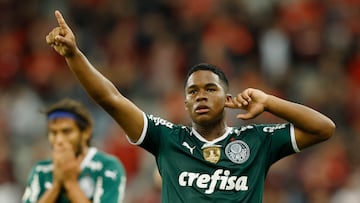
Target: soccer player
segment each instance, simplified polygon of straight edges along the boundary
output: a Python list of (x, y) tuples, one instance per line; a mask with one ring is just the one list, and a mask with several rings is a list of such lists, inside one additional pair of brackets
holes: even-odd
[[(228, 81), (221, 69), (209, 64), (198, 64), (191, 68), (185, 80), (185, 108), (193, 121), (191, 126), (178, 125), (153, 115), (146, 114), (133, 103), (121, 94), (110, 81), (106, 78), (90, 63), (77, 46), (74, 34), (58, 10), (54, 12), (59, 25), (46, 36), (46, 41), (57, 52), (64, 57), (69, 67), (90, 96), (106, 111), (110, 114), (125, 131), (129, 139), (133, 144), (138, 145), (154, 155), (161, 175), (162, 183), (162, 203), (215, 202), (238, 202), (261, 203), (265, 177), (271, 165), (281, 158), (328, 139), (333, 135), (336, 125), (327, 117), (311, 108), (276, 97), (257, 89), (249, 88), (233, 97), (229, 93)], [(225, 108), (241, 109), (245, 111), (236, 116), (240, 119), (251, 119), (266, 111), (287, 121), (286, 123), (274, 124), (252, 125), (233, 127), (227, 126), (225, 118)]]
[(48, 134), (48, 138), (52, 148), (52, 155), (51, 159), (38, 162), (32, 169), (29, 175), (27, 185), (22, 199), (22, 203), (88, 203), (92, 202), (97, 203), (122, 203), (125, 191), (126, 178), (124, 168), (121, 162), (113, 156), (99, 151), (94, 147), (89, 147), (93, 128), (93, 120), (88, 110), (80, 102), (70, 99), (64, 99), (43, 110), (47, 117)]

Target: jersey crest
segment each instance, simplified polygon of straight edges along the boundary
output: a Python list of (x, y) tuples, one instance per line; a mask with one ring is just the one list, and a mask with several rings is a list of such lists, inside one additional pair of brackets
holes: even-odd
[(231, 142), (226, 146), (225, 151), (226, 156), (233, 162), (239, 164), (241, 164), (247, 161), (250, 155), (250, 149), (249, 147), (244, 141), (240, 140), (236, 140), (232, 142)]
[(221, 146), (219, 145), (204, 145), (202, 148), (203, 156), (205, 160), (209, 162), (217, 164), (216, 163), (220, 160), (221, 154)]

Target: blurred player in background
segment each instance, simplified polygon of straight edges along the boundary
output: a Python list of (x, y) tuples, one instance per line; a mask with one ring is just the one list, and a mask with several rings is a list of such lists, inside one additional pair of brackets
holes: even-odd
[[(185, 108), (189, 114), (192, 121), (192, 126), (176, 125), (159, 117), (145, 113), (118, 91), (113, 84), (94, 67), (77, 47), (74, 34), (63, 18), (59, 11), (54, 11), (59, 25), (46, 36), (46, 42), (64, 57), (70, 69), (79, 80), (89, 95), (105, 110), (111, 115), (124, 130), (131, 142), (145, 149), (155, 156), (161, 179), (162, 203), (198, 202), (238, 202), (261, 203), (264, 186), (265, 177), (271, 165), (283, 157), (296, 153), (305, 148), (326, 140), (331, 137), (335, 129), (335, 124), (326, 116), (306, 106), (281, 99), (257, 89), (249, 88), (233, 97), (229, 93), (228, 81), (222, 70), (214, 65), (203, 63), (196, 65), (190, 69), (185, 81)], [(254, 118), (264, 112), (269, 112), (288, 122), (278, 124), (251, 125), (236, 127), (230, 127), (226, 125), (225, 112), (226, 108), (243, 110), (236, 117), (245, 120)]]
[(29, 175), (25, 192), (22, 201), (24, 203), (88, 203), (92, 202), (97, 203), (122, 203), (125, 192), (126, 177), (122, 163), (114, 157), (99, 151), (94, 147), (89, 147), (93, 129), (93, 120), (88, 110), (80, 102), (70, 99), (64, 99), (48, 107), (44, 112), (47, 116), (48, 130), (48, 138), (52, 148), (52, 155), (51, 159), (38, 162), (33, 168)]

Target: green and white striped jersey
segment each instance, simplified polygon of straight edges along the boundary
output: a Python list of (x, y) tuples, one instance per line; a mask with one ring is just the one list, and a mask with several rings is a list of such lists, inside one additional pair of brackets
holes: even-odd
[(206, 202), (219, 203), (227, 203), (231, 202), (242, 203), (261, 203), (264, 186), (265, 178), (270, 166), (281, 158), (299, 151), (295, 141), (294, 128), (292, 124), (274, 124), (252, 125), (237, 127), (228, 127), (226, 133), (217, 139), (210, 141), (205, 140), (200, 134), (190, 127), (180, 125), (176, 125), (161, 118), (144, 114), (144, 121), (145, 125), (141, 137), (135, 144), (139, 145), (154, 155), (162, 178), (162, 203), (186, 203), (191, 202), (202, 203)]
[[(99, 151), (96, 148), (92, 147), (88, 149), (88, 153), (80, 165), (82, 170), (78, 180), (82, 190), (89, 199), (94, 203), (118, 203), (122, 202), (125, 191), (126, 181), (125, 171), (123, 166), (117, 158)], [(52, 160), (44, 160), (35, 164), (30, 173), (27, 181), (27, 185), (22, 200), (23, 203), (36, 203), (46, 190), (52, 187), (53, 178), (52, 174), (53, 168)], [(71, 203), (66, 196), (64, 190), (60, 195), (56, 203)]]

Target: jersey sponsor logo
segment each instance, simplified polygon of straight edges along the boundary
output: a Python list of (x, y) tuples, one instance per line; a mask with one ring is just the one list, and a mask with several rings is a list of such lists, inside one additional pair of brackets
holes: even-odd
[(183, 187), (193, 187), (195, 186), (199, 188), (204, 189), (204, 194), (212, 194), (215, 190), (230, 191), (246, 191), (249, 189), (247, 184), (248, 182), (248, 176), (232, 176), (229, 170), (218, 169), (212, 174), (205, 174), (190, 172), (185, 171), (180, 174), (178, 178), (179, 185)]
[(153, 121), (154, 121), (155, 126), (162, 125), (172, 129), (173, 128), (173, 124), (170, 122), (166, 120), (159, 117), (156, 117), (152, 115), (149, 115), (149, 119)]
[(249, 146), (243, 141), (241, 140), (236, 140), (231, 142), (226, 146), (225, 151), (226, 156), (234, 163), (241, 164), (247, 161), (250, 155), (250, 150)]
[(190, 145), (186, 142), (185, 141), (181, 144), (185, 147), (188, 148), (191, 154), (193, 154), (193, 152), (196, 147), (197, 146), (190, 147)]
[(250, 125), (246, 125), (248, 126), (243, 126), (239, 128), (241, 129), (234, 129), (233, 132), (234, 133), (238, 136), (242, 133), (241, 132), (251, 129), (255, 128), (254, 127)]
[(217, 164), (216, 163), (220, 160), (221, 152), (221, 146), (219, 145), (205, 145), (201, 148), (203, 151), (203, 156), (205, 160), (209, 162)]
[(271, 133), (274, 132), (276, 130), (277, 130), (281, 129), (286, 128), (286, 124), (278, 124), (274, 126), (267, 126), (262, 129), (264, 130), (262, 131)]

